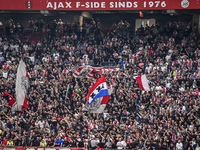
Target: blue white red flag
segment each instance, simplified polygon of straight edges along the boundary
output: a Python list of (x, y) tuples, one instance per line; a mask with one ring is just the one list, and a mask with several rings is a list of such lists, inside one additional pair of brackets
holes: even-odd
[(113, 89), (108, 89), (109, 96), (104, 96), (100, 98), (95, 99), (90, 106), (87, 101), (83, 108), (83, 111), (90, 111), (90, 113), (103, 113), (104, 110), (107, 104), (112, 93)]
[(92, 102), (97, 98), (99, 98), (105, 96), (109, 96), (109, 95), (106, 83), (105, 76), (104, 76), (98, 80), (91, 88), (88, 93), (87, 97), (85, 98), (88, 100), (88, 104), (91, 105)]

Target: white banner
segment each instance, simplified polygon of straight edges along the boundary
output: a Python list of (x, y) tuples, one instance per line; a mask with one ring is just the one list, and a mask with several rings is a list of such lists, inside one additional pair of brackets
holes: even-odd
[(17, 150), (14, 148), (3, 148), (3, 150)]
[(27, 105), (26, 96), (29, 84), (28, 78), (28, 74), (27, 72), (25, 63), (21, 60), (19, 64), (17, 72), (16, 85), (15, 92), (16, 90), (16, 101), (13, 105), (11, 109), (11, 111), (21, 111), (26, 109), (27, 107)]

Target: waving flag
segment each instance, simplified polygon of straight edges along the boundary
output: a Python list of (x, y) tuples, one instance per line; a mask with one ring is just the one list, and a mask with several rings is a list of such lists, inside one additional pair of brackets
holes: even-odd
[(85, 98), (88, 100), (88, 104), (91, 105), (92, 102), (97, 98), (99, 98), (105, 96), (109, 96), (107, 87), (106, 83), (105, 76), (104, 76), (98, 80), (91, 88), (88, 93), (87, 97)]
[(85, 66), (84, 65), (80, 66), (77, 70), (74, 71), (73, 76), (76, 78), (81, 78), (86, 76), (88, 78), (92, 78), (90, 77), (94, 76), (94, 74), (99, 72), (100, 70), (101, 72), (101, 68), (91, 67), (93, 66), (87, 65)]
[(108, 89), (108, 92), (109, 96), (104, 96), (100, 98), (95, 99), (90, 106), (88, 103), (87, 101), (84, 107), (83, 110), (84, 111), (90, 111), (92, 113), (102, 113), (104, 110), (107, 104), (112, 93), (113, 89)]
[(17, 70), (16, 87), (15, 89), (16, 93), (16, 101), (13, 105), (11, 109), (11, 111), (21, 111), (27, 109), (27, 98), (26, 96), (29, 84), (29, 79), (28, 72), (27, 72), (25, 63), (21, 60), (19, 63), (18, 70)]
[(101, 69), (98, 73), (98, 74), (102, 74), (109, 73), (116, 72), (120, 70), (120, 68), (101, 68)]
[(136, 80), (139, 86), (145, 91), (150, 91), (149, 84), (148, 86), (148, 81), (146, 77), (146, 75), (141, 75), (143, 76), (136, 77)]
[(9, 94), (5, 92), (3, 92), (4, 94), (5, 99), (6, 99), (11, 107), (12, 107), (15, 102), (15, 99), (13, 98), (14, 97)]
[(141, 17), (143, 17), (143, 12), (141, 10), (139, 13), (140, 18)]

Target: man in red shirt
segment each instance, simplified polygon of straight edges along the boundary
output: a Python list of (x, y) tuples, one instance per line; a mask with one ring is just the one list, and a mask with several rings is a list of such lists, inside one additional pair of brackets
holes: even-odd
[(5, 137), (4, 137), (2, 142), (2, 146), (6, 146), (7, 145), (7, 141)]

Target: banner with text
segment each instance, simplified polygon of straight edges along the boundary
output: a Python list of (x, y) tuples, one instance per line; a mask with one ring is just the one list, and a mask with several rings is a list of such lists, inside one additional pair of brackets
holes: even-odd
[(0, 10), (150, 10), (171, 9), (199, 9), (200, 7), (200, 1), (198, 0), (5, 0), (1, 0), (0, 3)]

